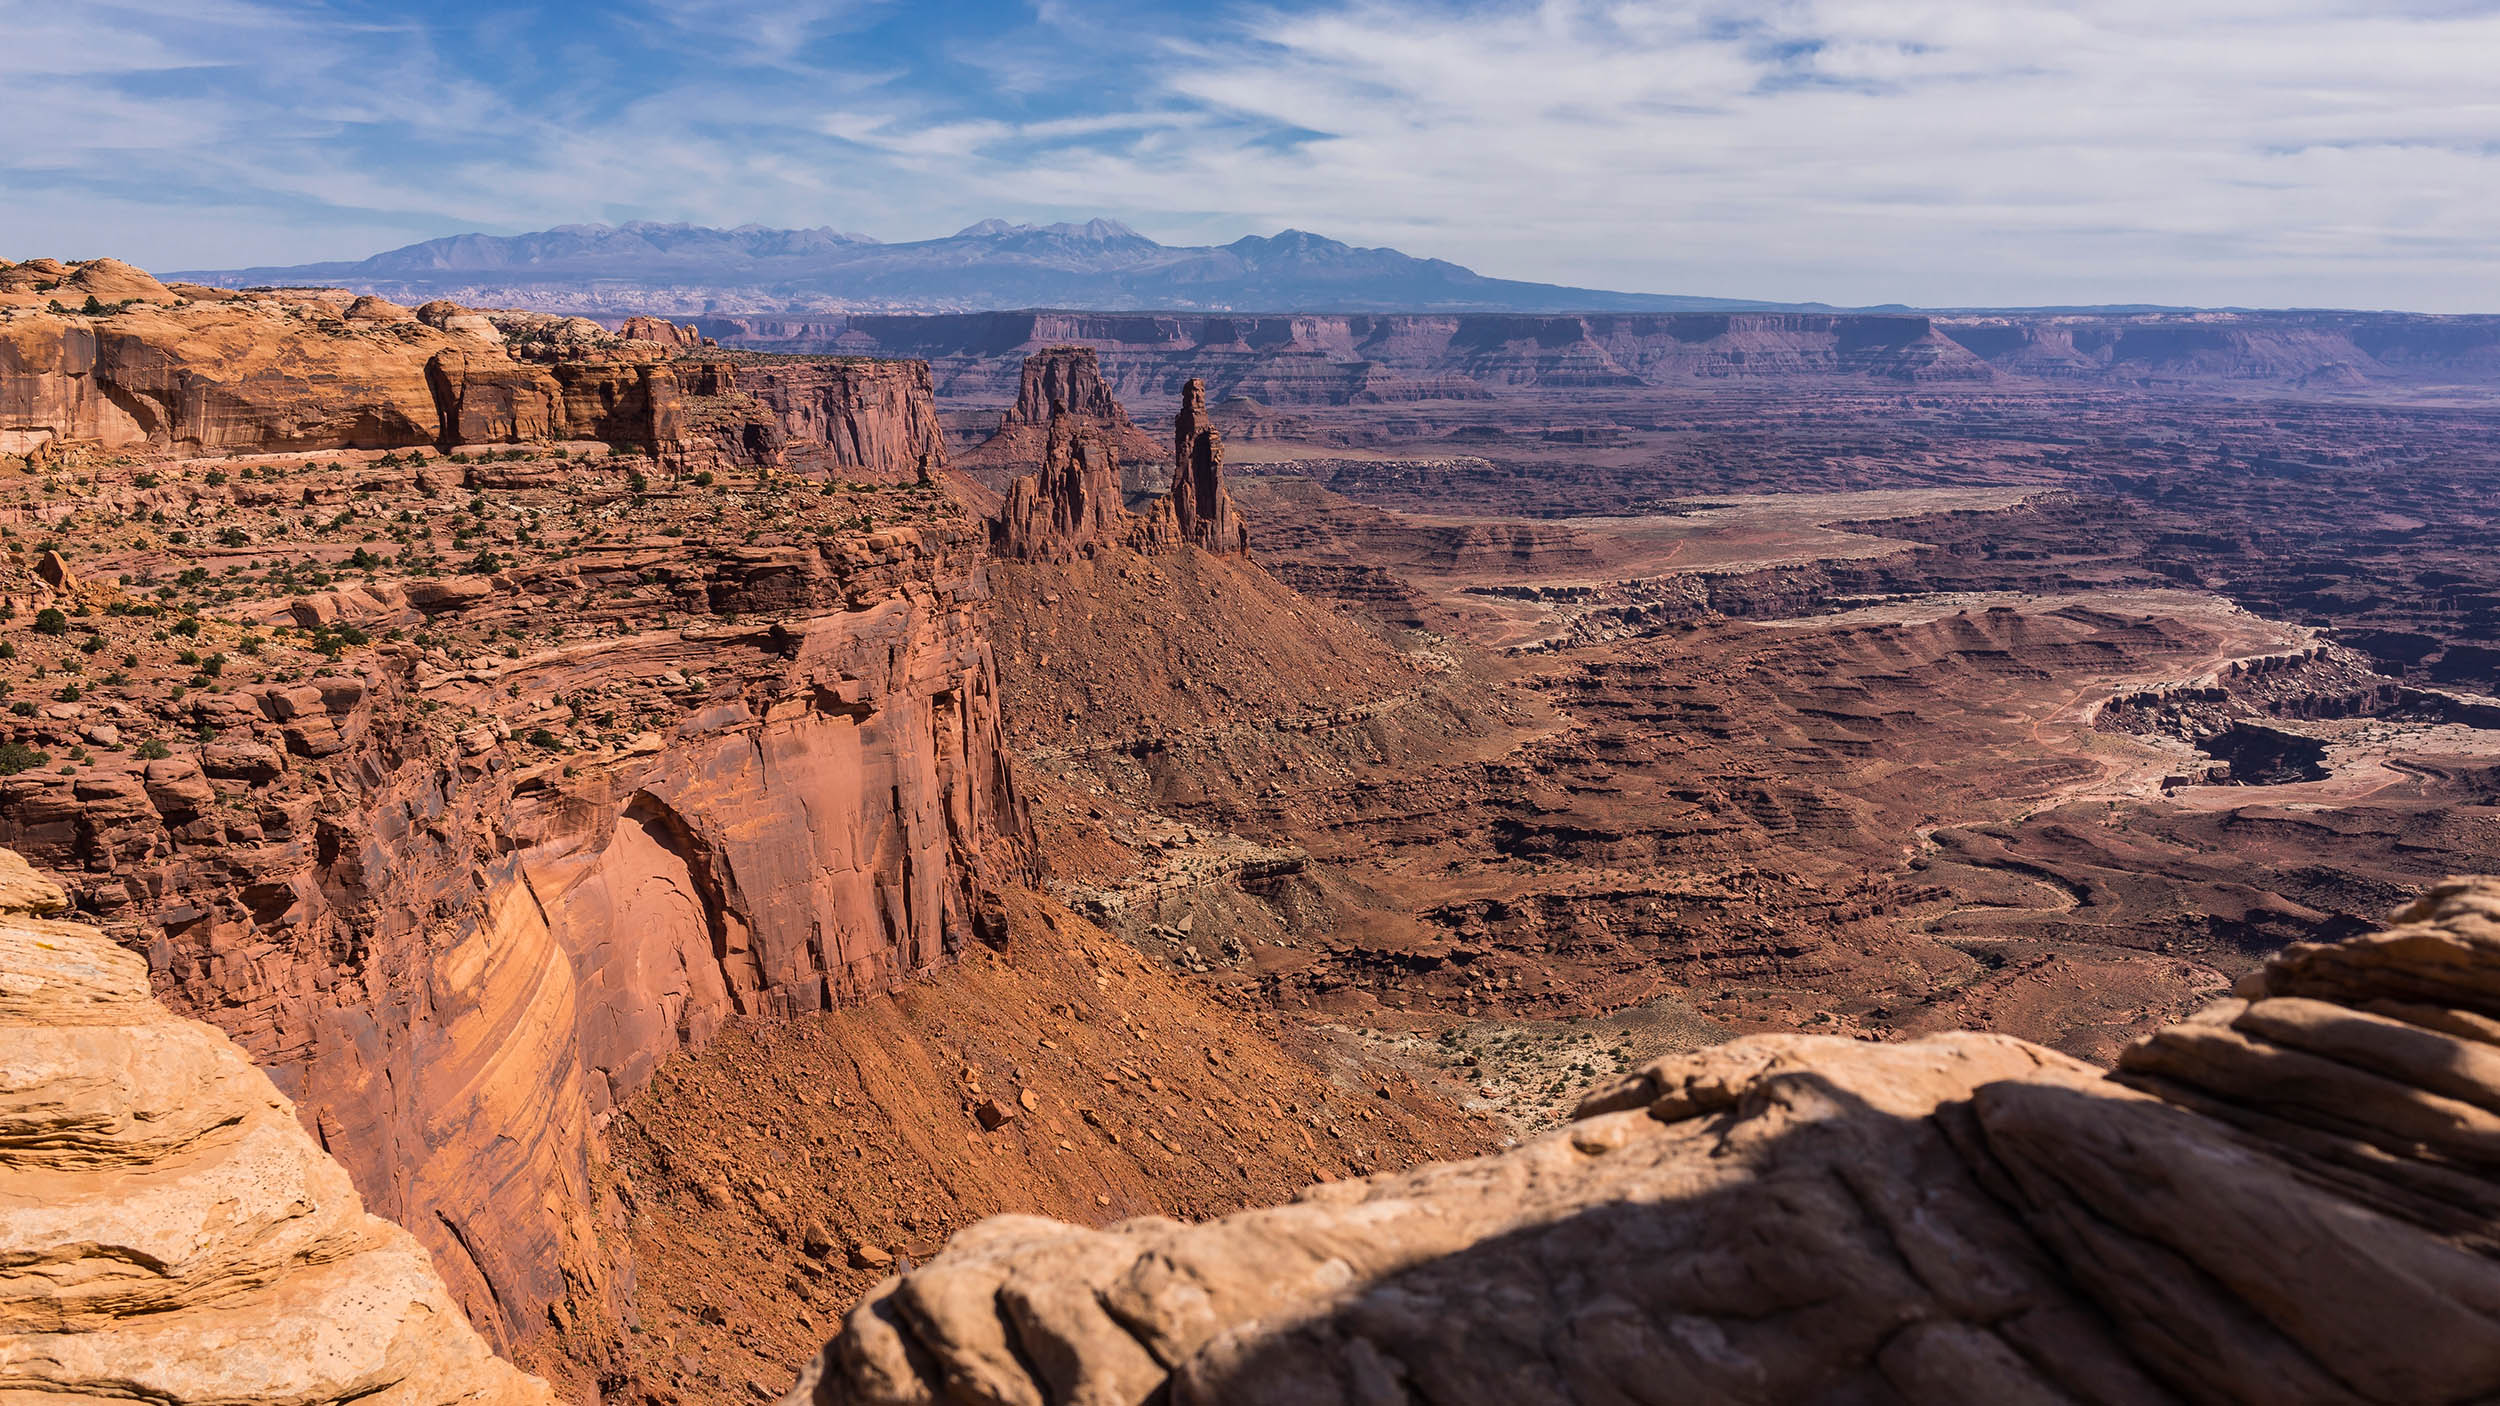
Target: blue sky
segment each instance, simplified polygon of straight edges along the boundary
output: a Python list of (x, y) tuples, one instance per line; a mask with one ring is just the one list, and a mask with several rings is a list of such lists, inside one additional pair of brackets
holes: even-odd
[(1111, 215), (1167, 242), (1217, 242), (1291, 226), (1458, 260), (1491, 274), (1649, 291), (1927, 305), (2126, 301), (2500, 310), (2500, 0), (1528, 0), (1340, 0), (1172, 5), (1122, 1), (624, 0), (577, 6), (211, 0), (0, 2), (0, 255), (113, 253), (160, 269), (354, 257), (438, 234), (632, 218), (836, 227), (887, 239), (925, 238), (989, 216), (1038, 221)]

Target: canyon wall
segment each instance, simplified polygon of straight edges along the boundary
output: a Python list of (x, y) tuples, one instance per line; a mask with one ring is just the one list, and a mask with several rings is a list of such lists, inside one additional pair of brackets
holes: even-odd
[(1093, 348), (1108, 382), (1122, 396), (1176, 396), (1183, 381), (1200, 377), (1218, 399), (1244, 395), (1271, 404), (1337, 404), (1480, 397), (1497, 390), (1597, 390), (1838, 378), (1886, 384), (1982, 383), (2005, 379), (2085, 384), (2269, 386), (2303, 391), (2500, 386), (2500, 318), (2359, 313), (1903, 314), (1686, 313), (1670, 314), (1174, 314), (1029, 311), (930, 315), (724, 315), (697, 319), (699, 328), (725, 345), (764, 350), (914, 357), (931, 361), (941, 397), (998, 402), (1015, 393), (1019, 361), (1042, 348), (1070, 344)]
[(304, 1406), (360, 1401), (385, 1406), (546, 1406), (549, 1389), (492, 1356), (406, 1230), (365, 1212), (345, 1172), (312, 1141), (268, 1078), (215, 1028), (176, 1018), (151, 997), (146, 963), (90, 927), (47, 917), (64, 906), (60, 891), (0, 849), (0, 1142), (10, 1153), (0, 1164), (0, 1396), (27, 1401), (281, 1402)]
[[(708, 399), (699, 403), (707, 424), (732, 427), (735, 442), (714, 432), (721, 456), (727, 460), (890, 483), (924, 480), (946, 465), (943, 428), (938, 423), (929, 368), (921, 362), (845, 358), (707, 357), (679, 374)], [(686, 438), (698, 437), (691, 425)]]
[(249, 295), (148, 284), (113, 304), (0, 306), (0, 454), (41, 457), (81, 449), (189, 454), (472, 446), (578, 438), (644, 451), (673, 467), (764, 465), (906, 483), (945, 460), (925, 368), (868, 361), (731, 356), (706, 349), (690, 330), (644, 318), (623, 338), (585, 321), (522, 313), (484, 313), (441, 302), (413, 310), (318, 289)]
[(931, 362), (941, 396), (1005, 398), (1015, 392), (1020, 361), (1044, 348), (1065, 345), (1093, 348), (1109, 386), (1120, 395), (1177, 396), (1184, 381), (1201, 378), (1218, 399), (1242, 395), (1277, 404), (1335, 404), (1481, 396), (1490, 388), (1602, 388), (1773, 375), (1849, 376), (1908, 382), (1986, 379), (1990, 370), (1919, 316), (1798, 314), (1446, 315), (1263, 315), (1109, 314), (1048, 311), (992, 314), (709, 317), (695, 324), (724, 345), (776, 350), (916, 357)]
[[(90, 765), (0, 776), (0, 839), (60, 879), (79, 909), (144, 949), (167, 1003), (229, 1031), (287, 1092), (375, 1209), (416, 1231), (473, 1321), (507, 1348), (554, 1324), (591, 1330), (615, 1309), (628, 1267), (604, 1261), (596, 1242), (598, 1134), (610, 1110), (664, 1059), (735, 1017), (811, 1012), (885, 990), (971, 941), (1002, 937), (992, 889), (1024, 874), (1024, 817), (1002, 752), (978, 525), (941, 521), (790, 545), (605, 544), (503, 571), (301, 596), (269, 618), (312, 628), (496, 637), (501, 626), (559, 620), (591, 632), (555, 647), (449, 657), (443, 648), (384, 640), (310, 679), (175, 694), (204, 741), (165, 756), (99, 750)], [(51, 747), (99, 735), (85, 704), (60, 704), (31, 721), (26, 736)], [(622, 716), (644, 730), (612, 743), (591, 735)], [(650, 629), (663, 607), (691, 623)]]

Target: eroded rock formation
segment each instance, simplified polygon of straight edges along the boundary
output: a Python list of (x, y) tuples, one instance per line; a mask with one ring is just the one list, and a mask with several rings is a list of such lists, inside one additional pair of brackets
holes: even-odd
[[(1114, 444), (1127, 416), (1095, 376), (1088, 389), (1077, 377), (1092, 409), (1080, 411), (1055, 402), (1039, 469), (1010, 481), (993, 535), (994, 545), (1005, 557), (1029, 561), (1065, 560), (1116, 545), (1159, 554), (1190, 545), (1217, 552), (1248, 552), (1249, 530), (1222, 482), (1222, 441), (1205, 410), (1203, 384), (1189, 381), (1176, 422), (1168, 489), (1139, 514), (1122, 507), (1120, 461)], [(1059, 353), (1083, 349), (1058, 349), (1027, 364), (1025, 387), (1030, 391), (1092, 367), (1091, 352), (1072, 358)], [(986, 454), (1012, 437), (1004, 430), (980, 451)]]
[[(942, 519), (917, 526), (695, 552), (674, 539), (567, 550), (496, 572), (360, 586), (281, 602), (271, 618), (322, 630), (412, 628), (437, 645), (384, 642), (319, 672), (184, 699), (207, 741), (148, 761), (127, 751), (96, 753), (92, 767), (0, 776), (0, 838), (65, 880), (78, 904), (146, 946), (170, 1004), (225, 1028), (274, 1076), (355, 1176), (368, 1204), (416, 1230), (473, 1320), (500, 1344), (614, 1314), (623, 1267), (605, 1261), (595, 1236), (597, 1127), (663, 1058), (736, 1017), (809, 1012), (881, 991), (997, 931), (988, 887), (1021, 874), (1023, 816), (1002, 754), (977, 525)], [(587, 631), (565, 644), (446, 658), (437, 637), (497, 638), (550, 620)], [(97, 735), (88, 705), (57, 704), (24, 733), (46, 747)], [(531, 500), (550, 508), (585, 488), (579, 481)]]
[(1023, 359), (1014, 405), (1002, 415), (1000, 425), (991, 438), (961, 459), (959, 467), (974, 471), (993, 470), (1023, 471), (1045, 455), (1057, 417), (1070, 416), (1128, 470), (1128, 477), (1118, 485), (1125, 491), (1160, 492), (1166, 485), (1142, 476), (1159, 465), (1163, 451), (1131, 420), (1103, 378), (1094, 348), (1082, 346), (1051, 346), (1037, 351)]
[(347, 1175), (301, 1128), (292, 1106), (232, 1042), (207, 1024), (177, 1018), (150, 996), (147, 963), (88, 926), (43, 917), (64, 907), (63, 894), (11, 852), (0, 849), (0, 1398), (28, 1401), (363, 1403), (392, 1406), (521, 1406), (550, 1400), (546, 1386), (496, 1358), (464, 1318), (421, 1247), (403, 1228), (366, 1213)]
[(1176, 416), (1170, 501), (1178, 535), (1183, 541), (1214, 551), (1247, 551), (1248, 529), (1222, 481), (1222, 440), (1206, 410), (1204, 383), (1193, 378), (1184, 385), (1182, 407)]
[(100, 259), (68, 267), (37, 261), (0, 269), (0, 455), (50, 455), (81, 449), (193, 453), (466, 446), (581, 439), (642, 450), (675, 467), (742, 465), (839, 471), (884, 482), (909, 482), (945, 460), (924, 365), (710, 353), (692, 330), (645, 318), (618, 336), (585, 319), (478, 310), (438, 301), (413, 310), (332, 289), (236, 293), (162, 285), (126, 265)]
[(1093, 420), (1060, 407), (1051, 418), (1040, 470), (1013, 479), (999, 517), (998, 549), (1018, 560), (1061, 559), (1124, 543), (1138, 520), (1122, 507), (1118, 456)]
[(687, 440), (699, 440), (707, 429), (721, 459), (882, 483), (927, 482), (947, 465), (943, 428), (938, 423), (927, 365), (914, 361), (744, 356), (706, 358), (683, 373), (700, 399), (692, 400)]
[(2500, 1390), (2500, 1161), (2500, 880), (2442, 884), (2373, 935), (2286, 948), (2224, 1002), (2129, 1049), (2114, 1075), (2012, 1038), (1959, 1032), (1894, 1046), (1796, 1035), (1759, 1036), (1652, 1063), (1592, 1092), (1569, 1124), (1505, 1155), (1311, 1189), (1289, 1205), (1191, 1226), (1147, 1218), (1099, 1230), (1004, 1216), (959, 1235), (939, 1259), (872, 1292), (788, 1400), (797, 1403), (1173, 1400), (1182, 1403), (1434, 1401), (2465, 1401)]
[(626, 340), (649, 342), (685, 351), (698, 350), (715, 344), (691, 326), (676, 324), (664, 318), (644, 316), (626, 318), (618, 329), (618, 335)]

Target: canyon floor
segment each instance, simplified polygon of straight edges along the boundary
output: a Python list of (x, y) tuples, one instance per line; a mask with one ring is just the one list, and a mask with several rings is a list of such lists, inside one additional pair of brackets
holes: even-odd
[(2428, 881), (2500, 864), (2499, 573), (2484, 550), (2500, 500), (2491, 411), (2438, 406), (1989, 390), (1910, 394), (1856, 391), (1603, 394), (1278, 410), (1233, 403), (1232, 486), (1254, 525), (1257, 568), (1297, 592), (1210, 587), (1201, 569), (1143, 558), (996, 570), (1004, 714), (1024, 758), (1054, 892), (1176, 968), (1440, 1074), (1458, 1103), (1523, 1131), (1551, 1123), (1592, 1073), (1737, 1033), (1796, 1029), (1892, 1040), (1960, 1026), (2017, 1034), (2095, 1061), (2196, 1008), (2284, 941), (2349, 933)]

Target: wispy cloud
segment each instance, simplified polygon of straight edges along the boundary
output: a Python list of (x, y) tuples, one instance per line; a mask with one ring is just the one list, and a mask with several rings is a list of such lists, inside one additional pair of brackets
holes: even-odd
[(1933, 303), (2133, 300), (2500, 308), (2500, 264), (2486, 253), (2500, 210), (2500, 10), (2464, 0), (2212, 0), (2194, 7), (2140, 0), (1366, 0), (1173, 7), (1121, 0), (928, 7), (863, 0), (642, 0), (606, 10), (451, 7), (431, 13), (257, 0), (56, 5), (0, 0), (0, 122), (13, 136), (0, 161), (0, 253), (119, 251), (165, 266), (349, 256), (436, 232), (638, 217), (844, 226), (892, 238), (934, 234), (985, 215), (1121, 218), (1168, 239), (1223, 238), (1290, 225), (1457, 259), (1497, 274), (1666, 291)]

